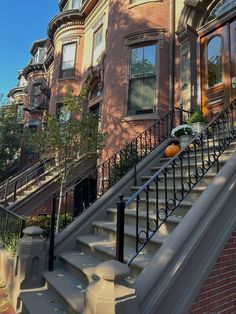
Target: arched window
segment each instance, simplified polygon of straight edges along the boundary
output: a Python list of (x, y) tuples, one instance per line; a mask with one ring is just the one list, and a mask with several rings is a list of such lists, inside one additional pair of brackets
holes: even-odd
[(214, 19), (220, 16), (229, 11), (235, 7), (236, 7), (236, 0), (221, 0), (214, 6), (209, 15), (206, 22), (209, 22)]
[(215, 36), (209, 41), (208, 46), (207, 52), (208, 76), (208, 87), (211, 87), (221, 82), (222, 82), (222, 40), (220, 36)]

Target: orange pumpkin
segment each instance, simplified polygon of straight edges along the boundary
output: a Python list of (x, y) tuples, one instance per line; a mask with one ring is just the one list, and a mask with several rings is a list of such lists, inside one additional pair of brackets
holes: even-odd
[(173, 142), (172, 144), (166, 147), (165, 152), (165, 156), (168, 157), (172, 157), (176, 155), (181, 149), (177, 144), (176, 146)]

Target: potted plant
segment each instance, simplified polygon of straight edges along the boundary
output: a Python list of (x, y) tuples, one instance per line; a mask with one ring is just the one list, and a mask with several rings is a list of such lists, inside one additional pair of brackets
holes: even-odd
[(195, 133), (199, 133), (206, 125), (208, 121), (206, 117), (204, 117), (203, 112), (201, 110), (200, 106), (198, 105), (195, 111), (188, 120), (187, 122), (192, 128), (194, 132)]
[(191, 137), (194, 135), (194, 132), (191, 126), (189, 125), (184, 124), (177, 127), (172, 130), (171, 135), (172, 137), (176, 137), (178, 138), (180, 143), (180, 147), (183, 148), (188, 145), (189, 142)]

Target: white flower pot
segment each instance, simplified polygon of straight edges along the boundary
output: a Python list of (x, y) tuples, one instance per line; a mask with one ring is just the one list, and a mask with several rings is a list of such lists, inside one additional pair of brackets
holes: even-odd
[(206, 126), (206, 123), (202, 122), (198, 122), (190, 124), (195, 134), (196, 133), (200, 133), (202, 129)]
[(181, 149), (185, 148), (189, 143), (191, 138), (189, 135), (181, 135), (183, 136), (179, 136), (179, 140)]

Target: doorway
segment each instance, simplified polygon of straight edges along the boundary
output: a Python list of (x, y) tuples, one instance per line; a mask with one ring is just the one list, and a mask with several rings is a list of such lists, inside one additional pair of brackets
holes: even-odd
[(223, 106), (224, 106), (236, 98), (236, 20), (232, 18), (227, 20), (223, 19), (221, 23), (218, 19), (198, 32), (200, 44), (200, 66), (202, 107), (205, 114), (210, 113), (215, 113), (221, 110)]

